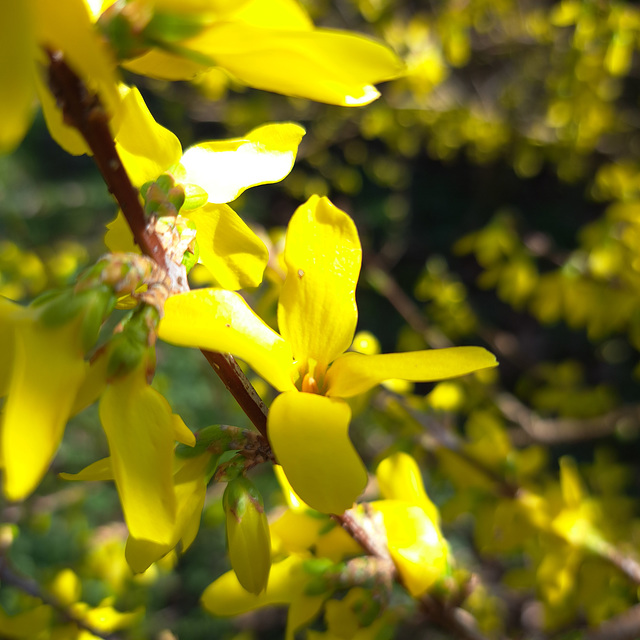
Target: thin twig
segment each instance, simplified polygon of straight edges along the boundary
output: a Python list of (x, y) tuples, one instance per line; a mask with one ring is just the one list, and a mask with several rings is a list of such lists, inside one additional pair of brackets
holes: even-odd
[(612, 618), (603, 623), (596, 628), (586, 632), (584, 636), (585, 640), (635, 640), (640, 637), (640, 604), (635, 606)]
[(54, 609), (67, 621), (72, 623), (83, 630), (98, 638), (105, 640), (119, 640), (119, 636), (113, 633), (105, 633), (97, 629), (73, 613), (56, 598), (54, 596), (43, 591), (37, 582), (26, 577), (20, 575), (10, 568), (6, 556), (0, 554), (0, 583), (4, 583), (15, 587), (21, 591), (41, 600), (45, 604), (50, 606)]
[[(67, 64), (61, 52), (47, 51), (49, 59), (49, 81), (67, 124), (76, 128), (84, 138), (92, 152), (95, 161), (110, 191), (117, 201), (141, 250), (166, 270), (175, 292), (188, 291), (189, 287), (183, 267), (173, 262), (165, 251), (157, 235), (147, 223), (137, 189), (133, 186), (117, 152), (112, 134), (109, 128), (109, 117), (102, 106), (97, 95), (90, 93), (80, 78)], [(239, 405), (263, 437), (267, 438), (266, 417), (267, 413), (265, 405), (231, 354), (209, 352), (203, 350), (203, 354)]]

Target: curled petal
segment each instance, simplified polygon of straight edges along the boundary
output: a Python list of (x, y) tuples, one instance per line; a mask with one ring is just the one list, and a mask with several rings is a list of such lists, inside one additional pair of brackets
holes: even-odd
[(403, 64), (388, 46), (360, 35), (326, 29), (302, 30), (267, 28), (238, 22), (228, 23), (217, 23), (194, 38), (184, 43), (185, 48), (210, 57), (212, 62), (228, 71), (245, 84), (260, 89), (345, 106), (355, 106), (367, 104), (380, 96), (373, 84), (397, 77), (403, 72)]
[(327, 396), (351, 397), (367, 391), (383, 381), (395, 378), (416, 382), (429, 382), (462, 376), (480, 370), (497, 366), (497, 361), (491, 353), (480, 347), (454, 347), (413, 352), (373, 355), (350, 353), (344, 354), (333, 363), (327, 374)]
[(351, 414), (350, 408), (345, 402), (313, 394), (294, 391), (280, 394), (271, 405), (268, 418), (268, 434), (275, 454), (294, 490), (310, 507), (322, 512), (339, 514), (352, 506), (354, 501), (365, 487), (367, 480), (366, 469), (349, 439), (348, 430)]
[(351, 345), (357, 321), (355, 291), (361, 264), (361, 247), (356, 228), (351, 218), (325, 198), (312, 196), (309, 201), (298, 208), (289, 223), (284, 256), (288, 271), (278, 305), (278, 321), (282, 335), (291, 344), (295, 360), (305, 362), (314, 358), (322, 371)]
[(129, 374), (114, 381), (103, 393), (99, 406), (100, 418), (108, 440), (114, 475), (127, 525), (132, 536), (160, 544), (167, 544), (172, 541), (176, 514), (176, 503), (172, 478), (173, 470), (174, 426), (171, 410), (165, 399), (156, 391), (146, 384), (144, 370), (140, 367)]
[(291, 366), (293, 361), (289, 345), (251, 310), (242, 297), (235, 293), (221, 289), (199, 289), (171, 297), (167, 300), (158, 332), (159, 337), (166, 341), (179, 346), (196, 347), (221, 352), (229, 352), (245, 361), (262, 377), (280, 391), (294, 388), (290, 375)]
[(203, 142), (188, 149), (182, 158), (181, 163), (186, 172), (186, 181), (200, 186), (207, 192), (209, 202), (218, 204), (230, 202), (235, 199), (248, 188), (257, 185), (278, 182), (288, 175), (293, 166), (299, 144), (305, 132), (301, 126), (293, 123), (276, 123), (259, 126), (241, 139)]
[(202, 207), (183, 214), (196, 225), (198, 246), (200, 254), (200, 260), (222, 287), (231, 290), (258, 286), (262, 280), (264, 270), (268, 260), (268, 252), (264, 244), (244, 222), (233, 209), (226, 205), (207, 204)]

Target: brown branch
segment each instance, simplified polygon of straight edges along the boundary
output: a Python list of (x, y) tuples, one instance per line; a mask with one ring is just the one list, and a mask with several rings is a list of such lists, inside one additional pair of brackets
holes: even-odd
[(617, 616), (608, 620), (592, 630), (586, 631), (584, 636), (585, 640), (635, 640), (640, 637), (640, 605), (636, 605)]
[(35, 581), (20, 575), (11, 568), (5, 555), (0, 555), (0, 583), (10, 585), (31, 596), (37, 598), (54, 609), (67, 621), (96, 637), (105, 640), (118, 640), (120, 636), (113, 633), (105, 633), (93, 627), (81, 618), (77, 616), (52, 595), (43, 591), (39, 584)]
[[(93, 154), (94, 159), (110, 191), (117, 201), (141, 250), (165, 269), (171, 281), (174, 292), (188, 291), (189, 287), (184, 267), (173, 262), (163, 247), (158, 236), (147, 222), (137, 189), (133, 186), (117, 152), (113, 136), (109, 127), (109, 117), (95, 94), (91, 94), (80, 78), (67, 64), (61, 52), (47, 51), (49, 62), (49, 83), (60, 107), (66, 124), (74, 127), (80, 132)], [(263, 437), (267, 438), (266, 420), (267, 410), (259, 396), (232, 356), (228, 354), (202, 351), (206, 358), (239, 405)]]

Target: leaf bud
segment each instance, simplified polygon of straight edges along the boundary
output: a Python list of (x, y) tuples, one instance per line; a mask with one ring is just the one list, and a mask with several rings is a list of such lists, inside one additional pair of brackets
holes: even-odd
[(266, 589), (271, 566), (271, 545), (269, 528), (261, 495), (253, 483), (243, 475), (228, 483), (223, 496), (223, 505), (226, 516), (226, 528), (229, 558), (234, 572), (243, 588), (256, 595)]

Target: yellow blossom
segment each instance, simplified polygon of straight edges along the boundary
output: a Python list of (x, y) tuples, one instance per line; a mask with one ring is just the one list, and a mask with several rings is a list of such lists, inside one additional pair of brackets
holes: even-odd
[(395, 354), (368, 355), (345, 352), (351, 344), (357, 323), (355, 292), (361, 261), (360, 241), (353, 221), (327, 199), (315, 196), (297, 209), (288, 226), (285, 256), (288, 271), (278, 305), (279, 335), (257, 317), (239, 295), (218, 289), (201, 289), (171, 297), (165, 305), (165, 315), (159, 327), (159, 336), (170, 343), (232, 353), (245, 361), (280, 392), (271, 406), (268, 421), (268, 434), (277, 459), (295, 490), (308, 505), (322, 512), (339, 513), (350, 507), (366, 484), (366, 470), (348, 437), (351, 410), (343, 399), (365, 392), (385, 380), (397, 378), (413, 381), (434, 381), (463, 375), (496, 365), (495, 357), (480, 347), (464, 347)]

